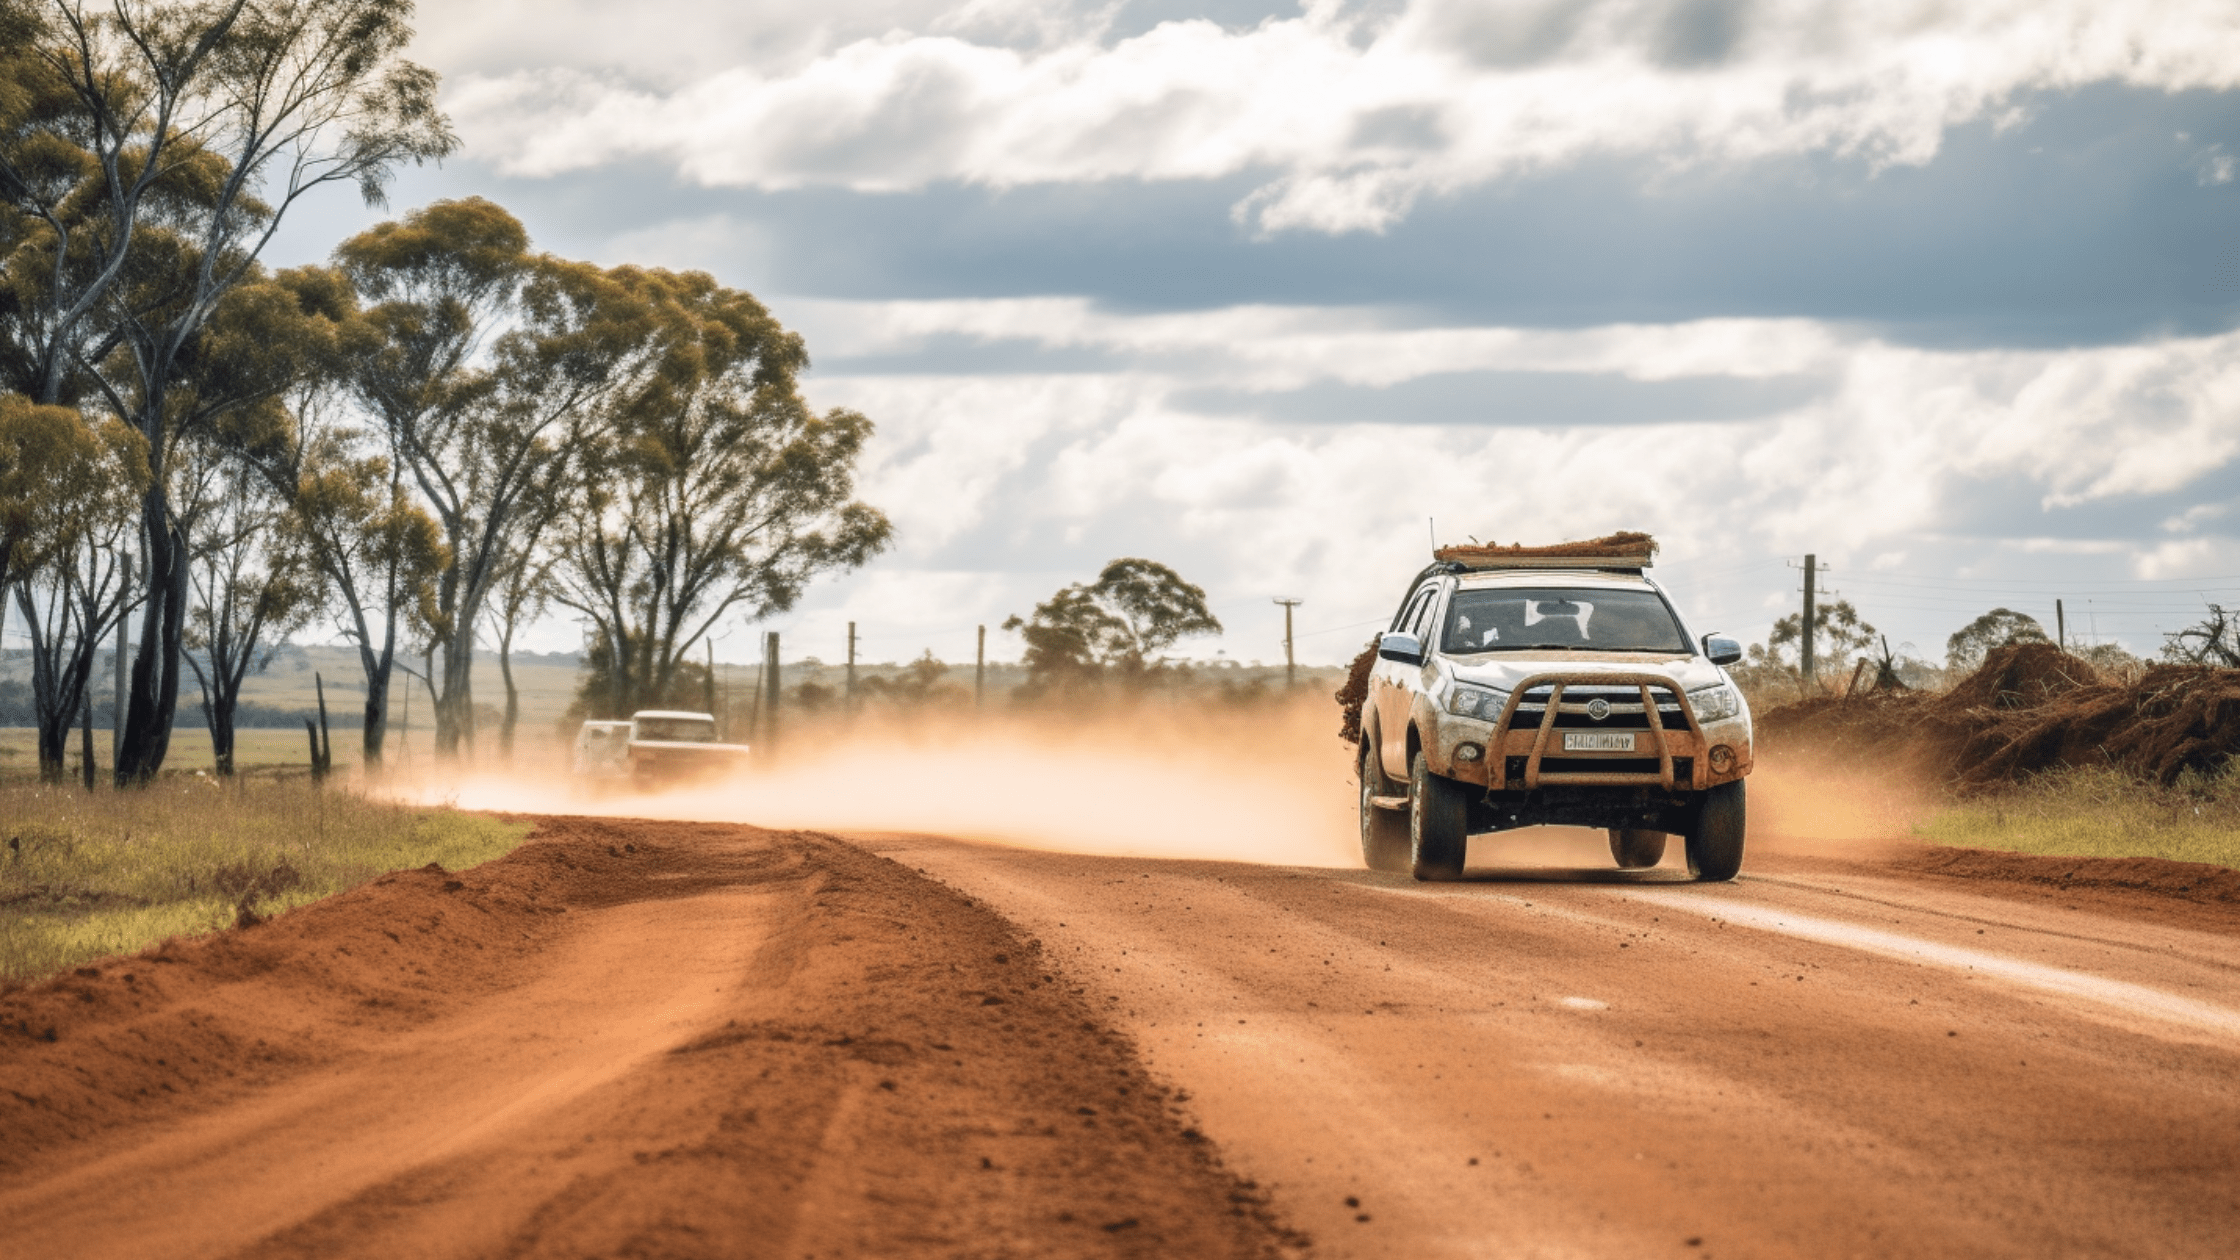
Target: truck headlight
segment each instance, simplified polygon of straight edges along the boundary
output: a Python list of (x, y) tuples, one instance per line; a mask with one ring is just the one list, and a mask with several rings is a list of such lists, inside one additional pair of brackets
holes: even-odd
[(1509, 698), (1509, 693), (1501, 690), (1457, 683), (1446, 698), (1446, 711), (1456, 715), (1492, 722), (1497, 720)]
[(1732, 686), (1723, 683), (1714, 686), (1689, 692), (1688, 698), (1697, 720), (1702, 723), (1715, 722), (1736, 716), (1741, 711), (1741, 701), (1739, 695)]

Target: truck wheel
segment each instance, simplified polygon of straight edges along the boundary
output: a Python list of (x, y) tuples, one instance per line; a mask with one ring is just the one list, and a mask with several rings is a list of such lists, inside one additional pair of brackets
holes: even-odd
[(1410, 868), (1408, 819), (1406, 815), (1398, 811), (1377, 808), (1371, 802), (1372, 796), (1396, 794), (1393, 786), (1383, 773), (1373, 743), (1364, 742), (1357, 768), (1360, 785), (1360, 830), (1363, 861), (1369, 869), (1386, 872), (1404, 872)]
[(1667, 844), (1667, 835), (1661, 831), (1613, 828), (1608, 830), (1610, 849), (1617, 866), (1624, 869), (1642, 869), (1656, 866), (1662, 860)]
[(1412, 873), (1418, 881), (1449, 881), (1461, 878), (1466, 858), (1468, 801), (1464, 785), (1430, 771), (1426, 755), (1419, 750), (1412, 761), (1409, 824)]
[(1743, 859), (1746, 824), (1744, 781), (1737, 780), (1708, 789), (1696, 819), (1685, 837), (1687, 864), (1691, 875), (1702, 881), (1719, 882), (1734, 879)]

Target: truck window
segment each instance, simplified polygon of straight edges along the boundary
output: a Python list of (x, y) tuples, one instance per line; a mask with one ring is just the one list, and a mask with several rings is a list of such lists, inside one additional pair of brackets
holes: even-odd
[(1410, 633), (1422, 638), (1424, 614), (1436, 591), (1435, 585), (1427, 584), (1406, 602), (1390, 627), (1390, 633)]
[(1450, 602), (1441, 635), (1441, 651), (1463, 654), (1520, 650), (1576, 648), (1584, 650), (1683, 653), (1691, 650), (1665, 602), (1654, 592), (1645, 590), (1533, 588), (1459, 590)]
[(1419, 606), (1407, 629), (1409, 633), (1413, 634), (1429, 648), (1431, 639), (1429, 622), (1432, 610), (1436, 602), (1437, 588), (1434, 584), (1426, 588), (1419, 602)]
[(713, 721), (685, 718), (645, 718), (634, 721), (634, 738), (643, 741), (668, 742), (716, 742), (716, 733)]

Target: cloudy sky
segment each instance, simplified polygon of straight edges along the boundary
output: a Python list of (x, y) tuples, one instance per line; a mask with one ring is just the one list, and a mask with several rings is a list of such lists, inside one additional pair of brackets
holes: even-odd
[[(443, 74), (463, 154), (398, 182), (394, 206), (480, 193), (514, 209), (543, 248), (575, 257), (704, 269), (758, 294), (810, 341), (812, 403), (861, 409), (880, 426), (862, 488), (900, 527), (896, 550), (772, 622), (792, 655), (838, 656), (851, 618), (871, 659), (971, 659), (974, 624), (990, 624), (992, 656), (1018, 652), (994, 623), (1122, 554), (1162, 559), (1205, 587), (1230, 632), (1192, 654), (1281, 660), (1281, 596), (1298, 597), (1303, 661), (1350, 657), (1439, 537), (1542, 541), (1642, 527), (1665, 543), (1660, 572), (1696, 625), (1756, 637), (1796, 601), (1800, 558), (1812, 551), (1868, 619), (1934, 657), (1957, 625), (2002, 602), (2045, 616), (2065, 596), (2074, 630), (2150, 650), (2209, 599), (2240, 599), (2240, 10), (2191, 0), (1367, 0), (966, 0), (483, 0), (423, 6), (415, 57)], [(370, 216), (340, 195), (293, 222), (275, 261), (319, 256)], [(545, 646), (574, 646), (574, 626), (552, 625)], [(743, 625), (718, 654), (748, 656)]]

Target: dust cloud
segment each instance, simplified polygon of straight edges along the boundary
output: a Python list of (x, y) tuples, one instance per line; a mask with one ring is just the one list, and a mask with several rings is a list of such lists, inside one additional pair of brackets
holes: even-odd
[(1869, 771), (1795, 753), (1761, 757), (1749, 781), (1750, 843), (1762, 850), (1816, 856), (1866, 856), (1912, 840), (1914, 826), (1932, 812), (1939, 800), (1938, 788), (1895, 766)]
[(906, 720), (869, 714), (847, 728), (820, 722), (781, 732), (778, 755), (746, 775), (710, 784), (646, 793), (621, 785), (595, 793), (569, 779), (562, 756), (543, 757), (549, 770), (469, 774), (448, 782), (427, 781), (404, 794), (469, 809), (742, 823), (781, 829), (934, 833), (1009, 845), (1098, 855), (1214, 859), (1330, 868), (1359, 865), (1351, 757), (1335, 735), (1338, 714), (1326, 695), (1303, 691), (1296, 700), (1247, 706), (1208, 704), (1146, 705), (1068, 713), (992, 711), (982, 715), (922, 715)]
[[(1208, 859), (1333, 868), (1359, 867), (1356, 791), (1349, 751), (1335, 738), (1336, 714), (1327, 697), (1304, 691), (1294, 700), (1243, 706), (1196, 702), (1085, 709), (1075, 713), (1002, 709), (979, 714), (866, 714), (854, 723), (807, 721), (782, 732), (778, 755), (738, 778), (655, 792), (615, 783), (594, 789), (567, 774), (566, 748), (552, 744), (523, 758), (514, 772), (478, 771), (391, 789), (411, 799), (490, 811), (739, 823), (777, 829), (931, 834), (1046, 850), (1110, 856)], [(1787, 756), (1761, 762), (1750, 780), (1750, 845), (1758, 852), (1863, 857), (1905, 840), (1931, 805), (1931, 790), (1907, 779)], [(1578, 869), (1608, 865), (1608, 841), (1601, 831), (1548, 827), (1473, 837), (1469, 854), (1472, 867)], [(1675, 842), (1662, 865), (1684, 868), (1684, 856)]]

